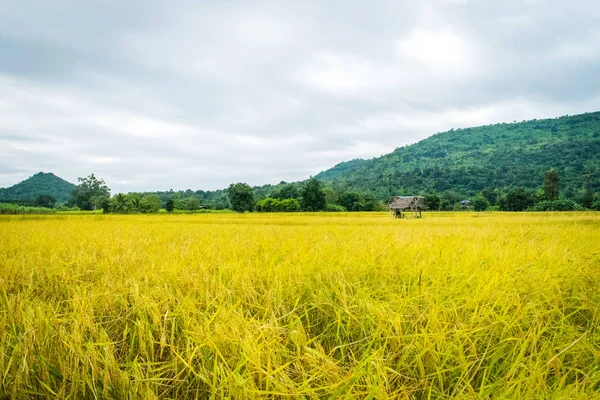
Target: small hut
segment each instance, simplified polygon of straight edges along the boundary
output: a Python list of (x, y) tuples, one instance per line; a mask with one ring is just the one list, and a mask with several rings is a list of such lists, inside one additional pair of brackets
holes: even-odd
[(390, 199), (388, 205), (390, 212), (390, 218), (403, 218), (406, 216), (406, 212), (403, 213), (404, 210), (410, 210), (414, 218), (422, 218), (422, 212), (425, 208), (424, 203), (424, 197), (420, 196), (395, 196)]

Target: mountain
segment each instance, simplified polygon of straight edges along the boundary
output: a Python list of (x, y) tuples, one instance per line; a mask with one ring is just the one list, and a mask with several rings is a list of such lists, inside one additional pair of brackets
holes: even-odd
[(60, 203), (66, 202), (69, 200), (71, 193), (75, 187), (75, 185), (62, 179), (51, 173), (40, 172), (27, 179), (8, 188), (0, 188), (0, 202), (13, 201), (19, 201), (34, 200), (41, 195), (49, 195), (53, 197)]
[(486, 188), (494, 188), (505, 191), (520, 186), (533, 189), (539, 188), (543, 181), (543, 174), (551, 168), (557, 171), (561, 180), (561, 190), (569, 198), (575, 192), (585, 188), (596, 192), (600, 191), (600, 112), (548, 119), (498, 124), (471, 128), (452, 130), (436, 134), (415, 144), (395, 149), (392, 153), (368, 160), (355, 160), (341, 163), (315, 177), (340, 190), (360, 191), (371, 194), (380, 199), (384, 199), (391, 195), (405, 195), (452, 191), (464, 195), (472, 195)]

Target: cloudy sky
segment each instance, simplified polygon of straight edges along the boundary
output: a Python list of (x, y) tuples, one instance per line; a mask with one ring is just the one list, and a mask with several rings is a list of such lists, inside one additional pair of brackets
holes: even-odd
[(527, 1), (442, 0), (438, 1), (242, 1), (62, 0), (54, 1), (0, 0), (0, 186), (9, 186), (37, 172), (52, 172), (70, 181), (93, 172), (107, 181), (114, 191), (223, 188), (232, 182), (244, 181), (254, 185), (303, 179), (346, 159), (376, 157), (440, 131), (455, 128), (600, 110), (600, 4), (597, 0)]

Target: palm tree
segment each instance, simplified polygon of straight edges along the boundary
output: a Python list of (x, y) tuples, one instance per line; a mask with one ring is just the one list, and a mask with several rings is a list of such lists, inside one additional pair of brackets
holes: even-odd
[(111, 212), (120, 213), (127, 213), (130, 206), (130, 202), (128, 196), (120, 192), (111, 198), (109, 207)]

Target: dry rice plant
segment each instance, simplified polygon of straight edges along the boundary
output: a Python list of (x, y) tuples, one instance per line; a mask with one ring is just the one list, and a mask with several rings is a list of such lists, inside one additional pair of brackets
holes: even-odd
[(423, 220), (392, 220), (384, 213), (340, 214), (297, 214), (110, 216), (92, 215), (0, 216), (0, 397), (119, 398), (364, 398), (599, 398), (600, 385), (600, 213), (428, 213)]

